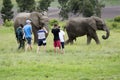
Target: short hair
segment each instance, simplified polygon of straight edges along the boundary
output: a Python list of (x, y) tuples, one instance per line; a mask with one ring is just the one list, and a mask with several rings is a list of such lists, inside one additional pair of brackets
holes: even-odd
[(42, 27), (38, 27), (39, 30), (43, 28)]
[(20, 25), (23, 29), (23, 24), (21, 24)]
[(58, 26), (58, 24), (54, 24), (54, 27)]

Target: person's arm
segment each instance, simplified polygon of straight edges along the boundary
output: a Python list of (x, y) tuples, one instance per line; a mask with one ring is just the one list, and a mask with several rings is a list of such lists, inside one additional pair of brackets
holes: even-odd
[(53, 29), (51, 31), (53, 34)]
[(65, 32), (63, 30), (63, 36), (65, 42)]
[(23, 34), (23, 38), (21, 39), (25, 39), (25, 33), (23, 28), (22, 30)]
[(48, 32), (44, 26), (43, 28), (45, 31), (45, 33), (49, 33)]
[(31, 33), (32, 35), (32, 26), (30, 26)]

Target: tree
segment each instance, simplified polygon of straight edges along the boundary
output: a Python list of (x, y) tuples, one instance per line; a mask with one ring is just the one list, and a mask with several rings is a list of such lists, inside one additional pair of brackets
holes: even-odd
[(27, 12), (31, 12), (35, 10), (35, 0), (16, 0), (17, 3), (19, 8), (18, 11), (21, 12), (25, 12), (23, 11)]
[(38, 3), (37, 9), (40, 11), (48, 11), (48, 7), (50, 7), (51, 2), (55, 0), (40, 0)]
[(13, 17), (13, 10), (12, 12), (13, 5), (11, 1), (12, 0), (3, 0), (3, 5), (1, 10), (2, 18), (5, 23), (6, 20), (10, 21)]
[(59, 15), (63, 15), (60, 17), (64, 17), (67, 18), (66, 15), (67, 17), (69, 13), (79, 14), (83, 14), (83, 16), (88, 17), (92, 16), (93, 15), (97, 15), (95, 16), (101, 17), (101, 9), (105, 6), (102, 2), (102, 0), (58, 0), (58, 1), (60, 5), (60, 10), (61, 8), (60, 12), (61, 14)]
[(62, 17), (62, 21), (63, 20), (68, 18), (69, 9), (66, 4), (68, 4), (66, 3), (70, 0), (58, 0), (58, 1), (60, 5), (59, 7), (60, 11), (59, 15)]
[(89, 17), (93, 15), (94, 15), (94, 13), (93, 6), (89, 0), (84, 0), (83, 3), (83, 9), (82, 13), (84, 17)]

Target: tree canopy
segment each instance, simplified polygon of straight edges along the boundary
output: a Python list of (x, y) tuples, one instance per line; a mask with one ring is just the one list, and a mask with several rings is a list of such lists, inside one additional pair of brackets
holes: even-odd
[(51, 2), (55, 0), (40, 0), (38, 3), (37, 10), (40, 11), (48, 11), (48, 7), (50, 7)]
[(69, 13), (80, 14), (81, 14), (86, 17), (91, 17), (89, 16), (95, 15), (99, 17), (101, 17), (101, 9), (105, 6), (102, 2), (102, 0), (58, 0), (58, 3), (59, 1), (61, 11), (60, 12), (60, 16), (64, 18), (62, 19), (68, 18), (69, 14)]
[(18, 11), (21, 12), (31, 12), (35, 10), (35, 0), (16, 0), (17, 3), (19, 8)]
[(12, 12), (13, 5), (11, 1), (12, 0), (3, 0), (3, 5), (1, 10), (2, 18), (4, 22), (7, 20), (11, 20), (13, 17), (13, 10)]

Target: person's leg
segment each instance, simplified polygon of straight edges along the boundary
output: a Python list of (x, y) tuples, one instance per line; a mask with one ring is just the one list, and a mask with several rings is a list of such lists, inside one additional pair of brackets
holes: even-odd
[(44, 51), (45, 53), (46, 51), (46, 43), (43, 43)]
[(31, 38), (28, 38), (28, 49), (31, 50), (32, 50)]
[(61, 48), (63, 54), (64, 52), (64, 42), (61, 42), (61, 45), (62, 49)]
[(60, 51), (61, 45), (60, 40), (57, 40), (56, 43), (56, 52), (58, 53), (62, 52)]
[(29, 40), (30, 39), (26, 38), (27, 42), (25, 49), (25, 51), (28, 51), (29, 47)]
[(22, 41), (21, 39), (21, 46), (23, 50), (24, 48), (24, 44), (25, 44), (23, 39)]
[(37, 48), (37, 52), (38, 54), (40, 50), (40, 46), (38, 46)]
[(54, 41), (54, 53), (56, 53), (56, 41)]
[(18, 51), (22, 46), (22, 40), (19, 40), (19, 44)]

